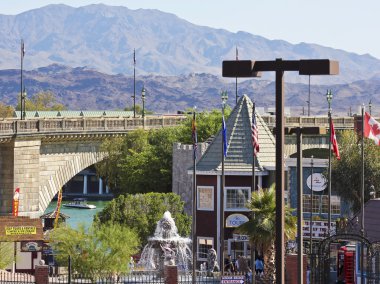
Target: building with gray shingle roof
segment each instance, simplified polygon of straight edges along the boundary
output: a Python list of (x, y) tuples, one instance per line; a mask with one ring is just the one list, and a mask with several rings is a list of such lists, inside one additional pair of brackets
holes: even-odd
[[(222, 147), (222, 129), (218, 132), (196, 165), (196, 215), (197, 253), (197, 266), (206, 259), (208, 249), (213, 248), (217, 251), (218, 257), (222, 255), (220, 251), (221, 245), (220, 241), (222, 219), (225, 222), (223, 226), (224, 230), (224, 255), (230, 254), (233, 259), (237, 259), (238, 255), (250, 256), (249, 246), (245, 236), (239, 235), (234, 232), (239, 225), (249, 220), (251, 212), (246, 206), (251, 197), (252, 187), (252, 165), (253, 161), (252, 128), (253, 103), (245, 94), (239, 100), (226, 121), (227, 137), (227, 156), (224, 161), (224, 171), (225, 185), (222, 193), (222, 162), (223, 158)], [(260, 149), (255, 162), (255, 177), (257, 186), (267, 188), (274, 182), (275, 160), (275, 138), (259, 114), (256, 112), (256, 120)], [(222, 205), (224, 214), (221, 219), (221, 211)], [(192, 167), (188, 174), (192, 174)], [(224, 203), (222, 204), (222, 194)], [(218, 263), (221, 264), (221, 258)]]
[[(253, 104), (249, 97), (244, 94), (240, 99), (228, 118), (226, 123), (228, 148), (227, 146), (227, 156), (225, 159), (225, 175), (251, 175), (252, 171), (253, 149), (251, 136), (252, 132), (251, 128)], [(256, 171), (260, 172), (264, 172), (268, 170), (274, 170), (275, 166), (275, 138), (259, 114), (256, 111), (256, 120), (259, 136), (260, 151), (257, 156), (255, 167)], [(217, 172), (221, 171), (222, 163), (222, 131), (219, 131), (202, 157), (197, 164), (197, 172)]]

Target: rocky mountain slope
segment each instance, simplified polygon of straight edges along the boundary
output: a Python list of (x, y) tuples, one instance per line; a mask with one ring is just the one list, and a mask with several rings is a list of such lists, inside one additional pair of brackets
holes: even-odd
[[(194, 25), (174, 15), (155, 10), (143, 9), (133, 10), (123, 7), (116, 7), (100, 4), (75, 8), (64, 5), (51, 5), (12, 16), (8, 15), (0, 15), (0, 69), (17, 69), (20, 65), (20, 39), (24, 38), (26, 50), (24, 65), (26, 69), (30, 70), (56, 63), (72, 67), (88, 67), (107, 74), (116, 74), (133, 75), (133, 50), (136, 49), (136, 73), (142, 75), (183, 76), (180, 74), (201, 73), (209, 73), (217, 76), (221, 76), (221, 65), (223, 60), (234, 60), (236, 47), (239, 51), (239, 59), (272, 60), (276, 58), (290, 59), (327, 58), (340, 61), (340, 76), (317, 76), (312, 78), (312, 84), (349, 83), (358, 80), (368, 80), (380, 74), (380, 60), (368, 55), (360, 55), (309, 43), (292, 44), (281, 40), (269, 40), (262, 37), (244, 32), (233, 33), (226, 30)], [(286, 74), (286, 82), (307, 82), (308, 78), (292, 74)], [(271, 75), (265, 74), (265, 79), (273, 79)], [(254, 17), (251, 24), (256, 24)]]
[[(52, 91), (69, 110), (109, 110), (122, 109), (133, 106), (132, 100), (134, 85), (133, 76), (115, 75), (104, 74), (89, 68), (74, 68), (56, 64), (24, 72), (25, 84), (28, 96), (43, 91)], [(136, 77), (136, 104), (141, 105), (141, 90), (144, 84), (147, 91), (146, 96), (146, 108), (157, 113), (172, 113), (195, 106), (200, 110), (217, 108), (221, 106), (220, 95), (221, 90), (227, 90), (229, 95), (228, 105), (235, 106), (235, 79), (223, 79), (218, 76), (204, 73), (192, 73), (187, 75), (171, 76), (147, 75)], [(331, 89), (334, 95), (332, 106), (335, 114), (345, 115), (351, 110), (355, 113), (362, 103), (368, 104), (371, 99), (373, 104), (372, 110), (376, 115), (380, 115), (380, 76), (369, 80), (361, 80), (350, 83), (311, 86), (311, 115), (326, 114), (327, 110), (327, 104), (325, 96), (327, 90)], [(273, 82), (262, 79), (251, 79), (253, 80), (238, 81), (238, 95), (246, 94), (256, 101), (258, 107), (274, 107), (275, 95), (275, 86)], [(14, 69), (0, 70), (0, 101), (7, 104), (16, 105), (20, 90), (20, 70)], [(286, 107), (291, 108), (292, 114), (297, 115), (307, 112), (307, 104), (309, 88), (308, 84), (292, 83), (285, 83), (285, 90)]]

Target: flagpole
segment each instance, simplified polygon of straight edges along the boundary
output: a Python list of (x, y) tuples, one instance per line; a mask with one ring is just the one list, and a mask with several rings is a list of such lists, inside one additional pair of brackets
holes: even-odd
[(135, 48), (134, 50), (134, 86), (133, 103), (133, 112), (134, 116), (132, 117), (136, 118), (136, 79), (135, 72), (136, 74), (135, 70), (136, 62), (135, 52)]
[(225, 177), (224, 169), (225, 165), (225, 156), (227, 149), (224, 147), (226, 147), (225, 142), (227, 138), (227, 134), (225, 124), (224, 115), (225, 105), (228, 98), (227, 92), (225, 91), (226, 92), (222, 92), (221, 96), (222, 100), (222, 121), (223, 125), (222, 126), (222, 174), (221, 179), (222, 179), (221, 183), (220, 204), (220, 265), (221, 276), (222, 275), (224, 274), (224, 199)]
[[(252, 163), (252, 191), (253, 193), (256, 189), (255, 171), (256, 157), (255, 150), (255, 146), (252, 142), (252, 155), (253, 158)], [(251, 262), (252, 280), (252, 284), (255, 284), (255, 249), (254, 244), (252, 241), (251, 248)], [(252, 122), (255, 121), (255, 102), (253, 102), (252, 115)], [(252, 218), (254, 218), (255, 217), (252, 211)], [(252, 132), (253, 130), (253, 124), (252, 127)], [(253, 135), (253, 131), (252, 134), (250, 135)]]
[(21, 59), (21, 66), (20, 73), (21, 77), (20, 88), (20, 117), (22, 121), (23, 119), (23, 103), (24, 105), (23, 98), (23, 67), (24, 49), (24, 42), (22, 38), (21, 40), (21, 53), (20, 51)]
[[(361, 128), (362, 126), (361, 152), (361, 157), (362, 161), (361, 166), (361, 234), (364, 239), (364, 104), (361, 109), (362, 119), (362, 123)], [(363, 284), (365, 283), (364, 274), (364, 244), (362, 241), (361, 246), (361, 283)]]
[(196, 227), (196, 213), (197, 208), (196, 189), (196, 153), (197, 149), (196, 124), (196, 114), (194, 109), (193, 118), (193, 125), (192, 129), (193, 141), (193, 202), (192, 211), (193, 215), (192, 230), (193, 235), (192, 239), (193, 245), (192, 244), (193, 264), (192, 272), (193, 276), (192, 279), (192, 283), (195, 284), (196, 282), (196, 268), (197, 254)]
[(332, 110), (331, 107), (332, 95), (331, 90), (326, 92), (326, 96), (328, 103), (328, 110), (329, 130), (329, 150), (328, 171), (328, 236), (332, 235), (331, 234), (331, 179), (332, 175), (331, 164), (332, 155), (331, 151), (332, 135), (332, 119), (331, 114)]
[[(236, 98), (235, 103), (237, 106), (238, 98), (238, 93), (237, 84), (238, 86), (237, 81), (237, 77), (235, 77), (236, 81), (235, 84), (235, 88)], [(238, 50), (236, 46), (236, 61), (238, 61)]]

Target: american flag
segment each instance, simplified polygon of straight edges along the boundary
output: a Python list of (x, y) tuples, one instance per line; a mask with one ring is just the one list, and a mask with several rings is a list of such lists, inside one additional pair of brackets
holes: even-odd
[(252, 139), (253, 153), (256, 157), (259, 150), (258, 134), (258, 130), (256, 120), (255, 109), (255, 105), (253, 105), (252, 118), (252, 123), (251, 127), (252, 133)]
[(193, 115), (192, 126), (192, 134), (193, 148), (193, 152), (194, 150), (193, 157), (195, 161), (197, 158), (197, 154), (196, 156), (197, 150), (197, 139), (196, 122), (196, 116), (194, 111)]
[(134, 62), (134, 65), (136, 65), (136, 59), (135, 52), (135, 48), (134, 50), (133, 58)]

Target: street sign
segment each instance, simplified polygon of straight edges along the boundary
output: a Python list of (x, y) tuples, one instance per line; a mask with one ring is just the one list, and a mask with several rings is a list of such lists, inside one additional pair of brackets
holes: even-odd
[(245, 276), (241, 275), (237, 276), (222, 276), (221, 283), (224, 284), (228, 284), (232, 283), (237, 284), (237, 283), (239, 284), (243, 284), (245, 280)]

